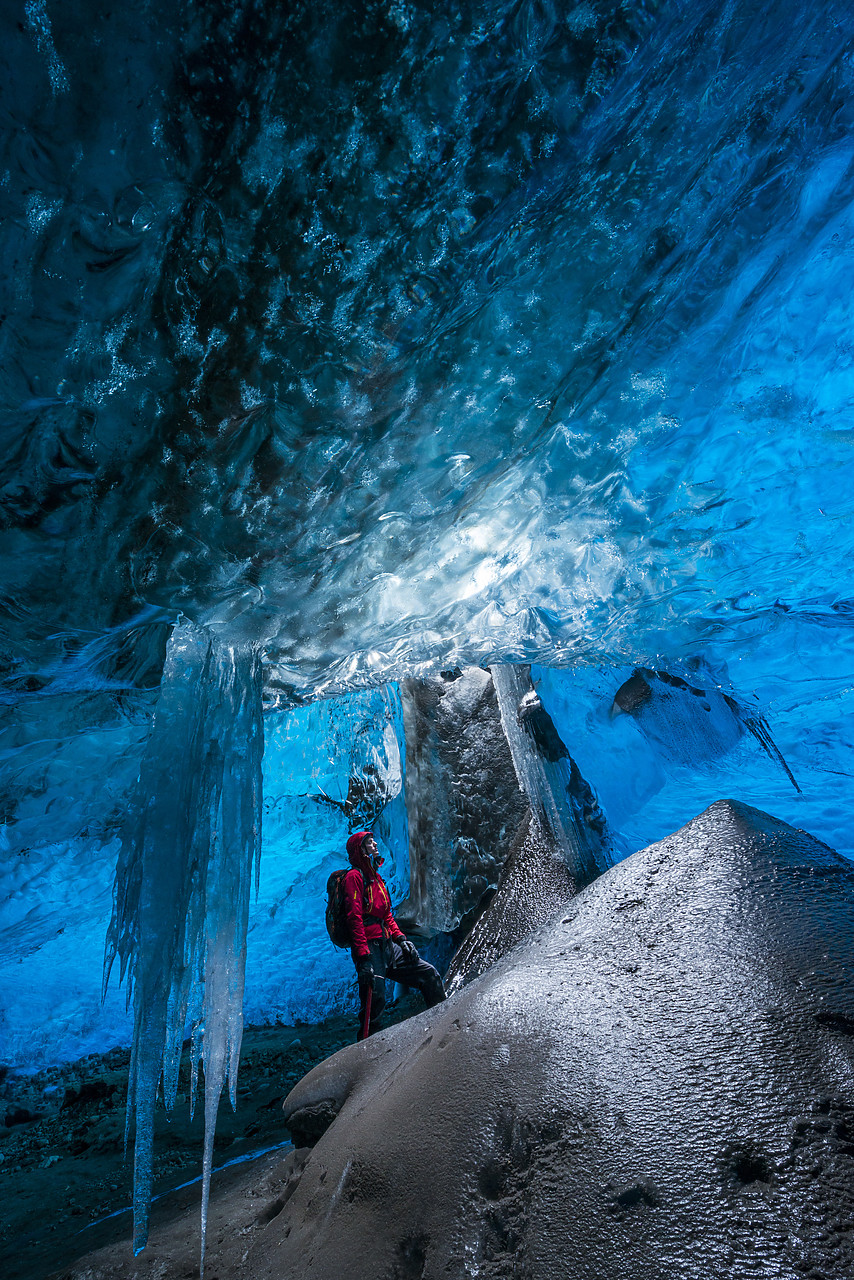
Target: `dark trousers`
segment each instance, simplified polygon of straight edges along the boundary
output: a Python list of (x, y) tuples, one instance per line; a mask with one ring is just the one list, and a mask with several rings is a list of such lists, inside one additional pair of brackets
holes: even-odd
[(360, 983), (360, 1015), (358, 1039), (362, 1039), (368, 990), (372, 991), (368, 1035), (379, 1029), (379, 1022), (385, 1006), (385, 983), (387, 978), (409, 988), (418, 989), (423, 995), (428, 1008), (438, 1004), (446, 998), (442, 979), (436, 968), (418, 956), (414, 962), (408, 960), (397, 943), (387, 939), (370, 942), (371, 960), (375, 975), (373, 984)]

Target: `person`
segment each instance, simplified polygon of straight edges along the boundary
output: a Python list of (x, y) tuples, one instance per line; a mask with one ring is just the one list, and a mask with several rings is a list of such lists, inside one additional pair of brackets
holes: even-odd
[(413, 943), (408, 940), (394, 919), (388, 890), (378, 870), (382, 862), (374, 835), (369, 831), (358, 831), (349, 837), (346, 847), (351, 869), (344, 878), (344, 903), (353, 959), (359, 981), (360, 1005), (359, 1040), (365, 1035), (365, 1017), (369, 992), (371, 997), (368, 1035), (377, 1030), (385, 1004), (385, 978), (421, 991), (429, 1008), (447, 998), (441, 976), (433, 966), (421, 958)]

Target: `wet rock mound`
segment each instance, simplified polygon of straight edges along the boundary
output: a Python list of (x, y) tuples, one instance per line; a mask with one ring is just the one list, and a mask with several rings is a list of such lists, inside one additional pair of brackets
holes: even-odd
[(434, 1280), (468, 1276), (624, 1280), (655, 1277), (818, 1276), (839, 1280), (854, 1274), (854, 873), (850, 864), (804, 833), (737, 802), (720, 801), (675, 834), (621, 863), (577, 897), (564, 917), (534, 934), (445, 1004), (336, 1055), (307, 1075), (286, 1100), (286, 1116), (298, 1117), (324, 1102), (332, 1122), (315, 1145), (293, 1195), (255, 1241), (245, 1261), (254, 1280), (270, 1277)]

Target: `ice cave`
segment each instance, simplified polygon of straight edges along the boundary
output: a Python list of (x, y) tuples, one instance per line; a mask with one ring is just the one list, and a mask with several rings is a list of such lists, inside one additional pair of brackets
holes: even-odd
[[(2, 506), (0, 933), (0, 1267), (8, 1279), (409, 1280), (849, 1280), (854, 1273), (854, 499), (854, 4), (842, 0), (135, 0), (1, 0)], [(356, 829), (374, 832), (399, 926), (445, 977), (449, 999), (434, 1008), (389, 981), (386, 1026), (358, 1044), (354, 961), (326, 935), (326, 887)]]

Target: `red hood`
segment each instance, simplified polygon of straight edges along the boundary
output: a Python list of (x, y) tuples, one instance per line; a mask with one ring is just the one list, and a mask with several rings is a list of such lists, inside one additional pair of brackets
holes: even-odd
[[(372, 831), (362, 830), (351, 834), (347, 841), (346, 848), (350, 864), (360, 870), (367, 880), (372, 879), (375, 873), (375, 869), (367, 855), (362, 852), (362, 842), (369, 835), (373, 835)], [(377, 866), (382, 865), (384, 861), (383, 857), (378, 857)]]

